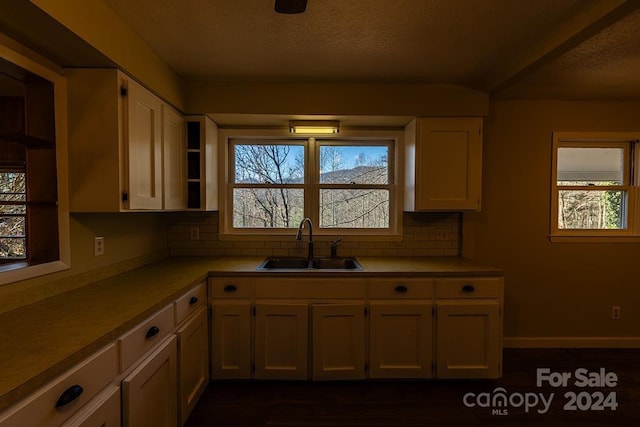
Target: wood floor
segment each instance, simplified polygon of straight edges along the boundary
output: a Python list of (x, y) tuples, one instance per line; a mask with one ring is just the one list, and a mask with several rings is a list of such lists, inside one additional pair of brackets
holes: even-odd
[[(394, 427), (443, 426), (447, 427), (488, 426), (547, 426), (551, 427), (640, 426), (640, 349), (557, 349), (506, 349), (504, 353), (504, 376), (500, 380), (315, 382), (212, 382), (187, 422), (188, 427), (238, 426), (303, 427), (341, 426)], [(612, 387), (577, 387), (575, 371), (580, 368), (599, 373), (602, 368), (617, 375), (617, 385)], [(549, 368), (551, 372), (568, 372), (572, 375), (565, 387), (536, 386), (536, 373), (538, 368)], [(467, 407), (463, 400), (467, 394), (467, 403), (472, 404), (500, 393), (498, 386), (504, 389), (508, 405), (489, 407)], [(571, 396), (565, 393), (574, 393), (577, 398), (574, 411), (564, 405), (571, 405)], [(545, 410), (540, 395), (548, 402), (553, 392), (553, 397), (546, 413), (538, 413)], [(528, 411), (521, 403), (521, 398), (530, 400)], [(612, 411), (613, 396), (618, 407)], [(580, 411), (579, 407), (595, 409)], [(491, 411), (502, 411), (502, 415)], [(596, 410), (599, 405), (605, 409)]]

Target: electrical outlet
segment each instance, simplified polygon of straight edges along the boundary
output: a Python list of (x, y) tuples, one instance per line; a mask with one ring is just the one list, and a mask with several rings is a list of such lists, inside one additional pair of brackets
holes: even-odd
[(95, 238), (94, 236), (94, 256), (103, 256), (105, 248), (104, 247), (104, 237), (100, 236), (96, 236)]
[(199, 227), (191, 227), (190, 232), (190, 240), (199, 240)]
[(612, 306), (611, 317), (613, 320), (617, 320), (620, 319), (621, 311), (621, 307), (619, 306)]

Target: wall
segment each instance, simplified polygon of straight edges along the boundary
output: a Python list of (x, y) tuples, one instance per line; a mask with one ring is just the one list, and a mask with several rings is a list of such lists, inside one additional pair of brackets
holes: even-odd
[[(35, 5), (78, 36), (98, 51), (118, 65), (121, 69), (144, 84), (151, 90), (180, 110), (185, 110), (184, 82), (173, 69), (163, 62), (151, 48), (117, 15), (105, 4), (101, 1), (71, 0), (31, 0)], [(31, 28), (30, 16), (23, 16), (24, 25)], [(46, 33), (42, 35), (38, 34), (39, 37), (47, 37)], [(37, 28), (31, 31), (39, 32)]]
[(489, 97), (487, 93), (477, 91), (454, 85), (441, 84), (341, 83), (271, 83), (249, 82), (244, 83), (188, 81), (186, 85), (186, 95), (189, 112), (199, 113), (289, 114), (294, 115), (316, 114), (343, 115), (397, 115), (420, 116), (486, 116), (489, 108)]
[[(495, 101), (486, 124), (483, 173), (483, 212), (465, 215), (464, 224), (463, 252), (481, 262), (501, 267), (505, 272), (505, 309), (504, 326), (507, 345), (579, 345), (618, 344), (629, 341), (638, 345), (640, 337), (640, 289), (638, 285), (640, 244), (550, 243), (548, 238), (550, 210), (550, 180), (553, 131), (640, 131), (640, 102)], [(611, 320), (612, 305), (621, 305), (621, 320)], [(569, 339), (572, 337), (608, 337), (604, 339)], [(615, 340), (611, 337), (635, 337), (635, 340)]]
[[(172, 255), (177, 256), (195, 255), (200, 256), (303, 256), (307, 253), (306, 234), (301, 242), (295, 240), (295, 230), (291, 231), (291, 240), (232, 241), (219, 239), (218, 230), (218, 212), (199, 213), (190, 212), (188, 213), (174, 214), (169, 227), (169, 244)], [(443, 213), (405, 213), (403, 219), (403, 241), (346, 240), (340, 244), (338, 251), (339, 256), (454, 256), (460, 253), (460, 215)], [(330, 256), (330, 243), (327, 239), (314, 242), (315, 256)], [(200, 240), (190, 240), (190, 228), (195, 226), (199, 228)], [(439, 231), (437, 239), (435, 231)]]
[[(120, 214), (72, 214), (70, 220), (71, 244), (71, 269), (28, 280), (7, 284), (0, 287), (0, 313), (12, 310), (22, 305), (36, 302), (44, 298), (58, 294), (168, 256), (167, 243), (167, 216), (161, 214), (141, 213), (122, 213)], [(93, 257), (93, 236), (105, 236), (105, 256)]]

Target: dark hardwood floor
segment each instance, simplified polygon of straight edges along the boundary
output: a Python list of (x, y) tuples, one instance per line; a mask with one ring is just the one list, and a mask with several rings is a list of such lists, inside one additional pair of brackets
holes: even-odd
[[(366, 381), (354, 382), (211, 382), (187, 423), (187, 427), (239, 426), (308, 427), (334, 426), (403, 427), (434, 426), (464, 427), (469, 426), (560, 426), (564, 427), (619, 426), (640, 426), (640, 349), (506, 349), (504, 353), (503, 379), (495, 380)], [(588, 378), (597, 382), (601, 368), (617, 376), (617, 385), (609, 386), (579, 387), (581, 376), (576, 377), (576, 369), (586, 368)], [(536, 382), (537, 368), (549, 368), (550, 372), (571, 374), (566, 387), (552, 387), (546, 382), (539, 388)], [(507, 406), (491, 405), (491, 398), (500, 394), (499, 386), (505, 390), (502, 394), (507, 396)], [(548, 401), (554, 393), (546, 413), (540, 397)], [(531, 402), (528, 410), (524, 407), (523, 400)], [(468, 404), (477, 403), (473, 408), (464, 404), (465, 395)], [(572, 406), (572, 392), (577, 397)], [(613, 410), (614, 397), (618, 407)]]

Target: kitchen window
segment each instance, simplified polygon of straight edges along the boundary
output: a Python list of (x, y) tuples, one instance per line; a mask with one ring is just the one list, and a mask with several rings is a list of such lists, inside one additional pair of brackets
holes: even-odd
[(227, 130), (226, 146), (227, 162), (225, 207), (220, 213), (222, 234), (238, 236), (291, 235), (304, 217), (310, 217), (315, 225), (314, 234), (325, 235), (395, 236), (398, 232), (397, 185), (395, 161), (399, 136), (387, 134), (376, 137), (374, 132), (359, 133), (332, 137), (271, 137), (262, 135), (258, 137), (234, 137), (235, 132)]
[(551, 238), (561, 240), (627, 240), (640, 237), (640, 233), (638, 217), (640, 210), (637, 205), (637, 196), (639, 184), (638, 169), (638, 149), (640, 134), (618, 133), (564, 133), (554, 133), (553, 154), (552, 201), (551, 222)]

